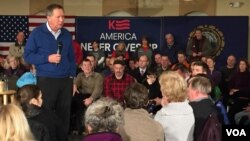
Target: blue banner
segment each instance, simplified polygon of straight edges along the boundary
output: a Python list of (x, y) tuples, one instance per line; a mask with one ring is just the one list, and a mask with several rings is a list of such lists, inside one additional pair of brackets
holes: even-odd
[(160, 47), (160, 43), (162, 28), (162, 24), (161, 22), (162, 18), (152, 18), (144, 17), (140, 18), (140, 17), (135, 18), (127, 17), (118, 18), (110, 17), (77, 17), (76, 20), (76, 39), (81, 42), (84, 47), (85, 51), (92, 51), (91, 41), (96, 40), (100, 42), (99, 47), (104, 50), (106, 55), (111, 53), (111, 52), (120, 41), (124, 41), (127, 45), (127, 50), (130, 52), (134, 52), (140, 44), (141, 36), (147, 36), (150, 41), (150, 45), (152, 49), (156, 50)]
[(182, 50), (185, 50), (187, 45), (188, 40), (194, 33), (194, 29), (198, 27), (203, 29), (205, 36), (211, 41), (213, 49), (213, 55), (216, 56), (216, 66), (226, 65), (226, 59), (229, 54), (234, 54), (238, 58), (247, 58), (248, 50), (248, 16), (219, 16), (199, 17), (175, 16), (173, 17), (76, 17), (76, 38), (81, 44), (87, 52), (92, 50), (91, 41), (96, 40), (100, 41), (100, 48), (104, 50), (106, 55), (110, 54), (117, 44), (119, 42), (124, 40), (127, 45), (127, 50), (133, 53), (140, 44), (140, 40), (142, 36), (147, 36), (150, 40), (150, 45), (154, 51), (160, 50), (160, 48), (165, 46), (165, 34), (170, 33), (174, 35), (176, 42)]

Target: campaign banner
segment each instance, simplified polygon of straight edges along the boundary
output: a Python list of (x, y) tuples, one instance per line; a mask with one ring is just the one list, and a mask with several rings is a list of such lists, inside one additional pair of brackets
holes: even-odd
[(144, 35), (149, 38), (150, 45), (153, 50), (158, 50), (160, 47), (160, 40), (162, 36), (161, 34), (162, 30), (162, 18), (158, 17), (119, 17), (76, 17), (76, 40), (80, 42), (82, 47), (84, 47), (84, 51), (92, 51), (92, 47), (91, 42), (95, 40), (99, 41), (99, 47), (104, 50), (106, 55), (110, 54), (114, 50), (116, 46), (119, 42), (124, 41), (127, 45), (126, 49), (130, 52), (135, 52), (139, 45), (140, 46), (141, 39)]
[[(203, 34), (209, 39), (212, 45), (213, 51), (212, 56), (215, 56), (216, 62), (216, 66), (221, 66), (226, 64), (227, 56), (233, 54), (238, 58), (248, 58), (248, 17), (246, 16), (197, 16), (193, 17), (185, 16), (179, 16), (177, 17), (164, 17), (163, 24), (163, 34), (170, 33), (174, 35), (176, 42), (182, 50), (186, 50), (188, 40), (194, 35), (194, 28), (200, 28), (203, 30)], [(164, 43), (163, 39), (161, 44), (165, 44)]]

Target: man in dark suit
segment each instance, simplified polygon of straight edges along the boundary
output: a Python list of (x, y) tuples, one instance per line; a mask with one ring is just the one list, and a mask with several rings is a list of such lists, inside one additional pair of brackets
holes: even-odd
[(149, 64), (149, 60), (147, 56), (145, 55), (143, 55), (139, 57), (139, 61), (138, 63), (139, 67), (132, 72), (134, 73), (132, 73), (134, 78), (138, 81), (136, 82), (142, 83), (144, 79), (145, 80), (147, 76), (147, 69)]

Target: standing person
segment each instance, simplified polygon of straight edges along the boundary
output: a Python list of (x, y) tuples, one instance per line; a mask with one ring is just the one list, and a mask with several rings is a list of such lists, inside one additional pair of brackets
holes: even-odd
[(193, 137), (194, 127), (195, 120), (192, 107), (188, 104), (187, 100), (187, 85), (183, 77), (181, 76), (176, 72), (168, 71), (169, 72), (165, 72), (160, 76), (159, 81), (161, 87), (162, 97), (161, 103), (162, 107), (160, 111), (157, 112), (154, 118), (157, 121), (161, 124), (164, 130), (165, 137), (165, 141), (193, 141)]
[(148, 57), (149, 61), (149, 67), (151, 64), (152, 59), (153, 51), (149, 44), (150, 42), (149, 43), (149, 38), (145, 36), (144, 35), (141, 39), (141, 46), (138, 47), (136, 51), (136, 55), (135, 53), (137, 59), (139, 60), (140, 56), (145, 55)]
[(187, 45), (186, 52), (190, 60), (190, 61), (195, 60), (202, 60), (200, 59), (204, 56), (211, 56), (211, 44), (209, 40), (204, 36), (202, 34), (202, 30), (198, 28), (196, 29), (195, 30), (195, 36), (188, 41)]
[(222, 76), (221, 77), (221, 81), (220, 86), (223, 98), (223, 103), (226, 108), (228, 104), (229, 94), (228, 96), (229, 91), (229, 87), (228, 89), (229, 83), (232, 77), (236, 72), (236, 57), (232, 54), (230, 54), (227, 58), (227, 63), (226, 65), (221, 67), (220, 70)]
[(163, 54), (169, 57), (169, 59), (172, 65), (173, 64), (177, 63), (177, 54), (179, 50), (179, 47), (177, 46), (175, 41), (174, 38), (173, 34), (169, 33), (165, 35), (166, 45), (167, 46), (162, 47), (162, 52), (161, 50), (162, 54)]
[(209, 97), (209, 93), (211, 92), (212, 88), (211, 82), (210, 82), (209, 78), (205, 77), (204, 75), (198, 74), (198, 75), (191, 77), (188, 82), (188, 98), (190, 102), (189, 103), (193, 110), (195, 119), (194, 137), (194, 141), (197, 141), (204, 127), (205, 123), (205, 122), (211, 113), (213, 113), (219, 117), (220, 120), (221, 118), (221, 116), (215, 105), (211, 99)]
[(24, 55), (25, 60), (30, 64), (34, 64), (37, 70), (38, 86), (40, 87), (43, 94), (43, 100), (44, 98), (43, 106), (51, 110), (55, 111), (58, 117), (60, 117), (64, 124), (64, 131), (66, 135), (69, 129), (70, 117), (70, 111), (71, 101), (73, 89), (73, 77), (75, 76), (76, 70), (74, 54), (72, 43), (72, 38), (70, 32), (63, 28), (64, 20), (64, 10), (62, 6), (57, 4), (51, 4), (46, 8), (47, 21), (46, 23), (34, 29), (30, 35), (25, 48)]
[(19, 32), (18, 32), (16, 36), (16, 40), (15, 44), (11, 45), (9, 49), (9, 55), (7, 56), (13, 56), (18, 58), (22, 65), (26, 65), (25, 64), (23, 56), (24, 52), (24, 47), (26, 43), (25, 40), (25, 33), (21, 31)]
[(101, 70), (100, 72), (103, 70), (105, 61), (105, 54), (103, 50), (99, 48), (99, 42), (96, 40), (92, 41), (93, 52), (92, 50), (90, 53), (92, 56), (93, 54), (96, 60), (96, 67), (100, 70)]

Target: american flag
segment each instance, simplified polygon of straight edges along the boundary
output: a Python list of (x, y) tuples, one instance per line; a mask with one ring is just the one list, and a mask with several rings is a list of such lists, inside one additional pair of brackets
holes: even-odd
[[(0, 16), (0, 55), (6, 57), (8, 54), (9, 46), (15, 43), (16, 37), (17, 32), (22, 31), (25, 33), (26, 39), (27, 40), (29, 33), (35, 28), (41, 24), (46, 22), (47, 21), (46, 16)], [(65, 18), (64, 27), (70, 31), (74, 39), (75, 33), (75, 17), (73, 16), (66, 16)]]

